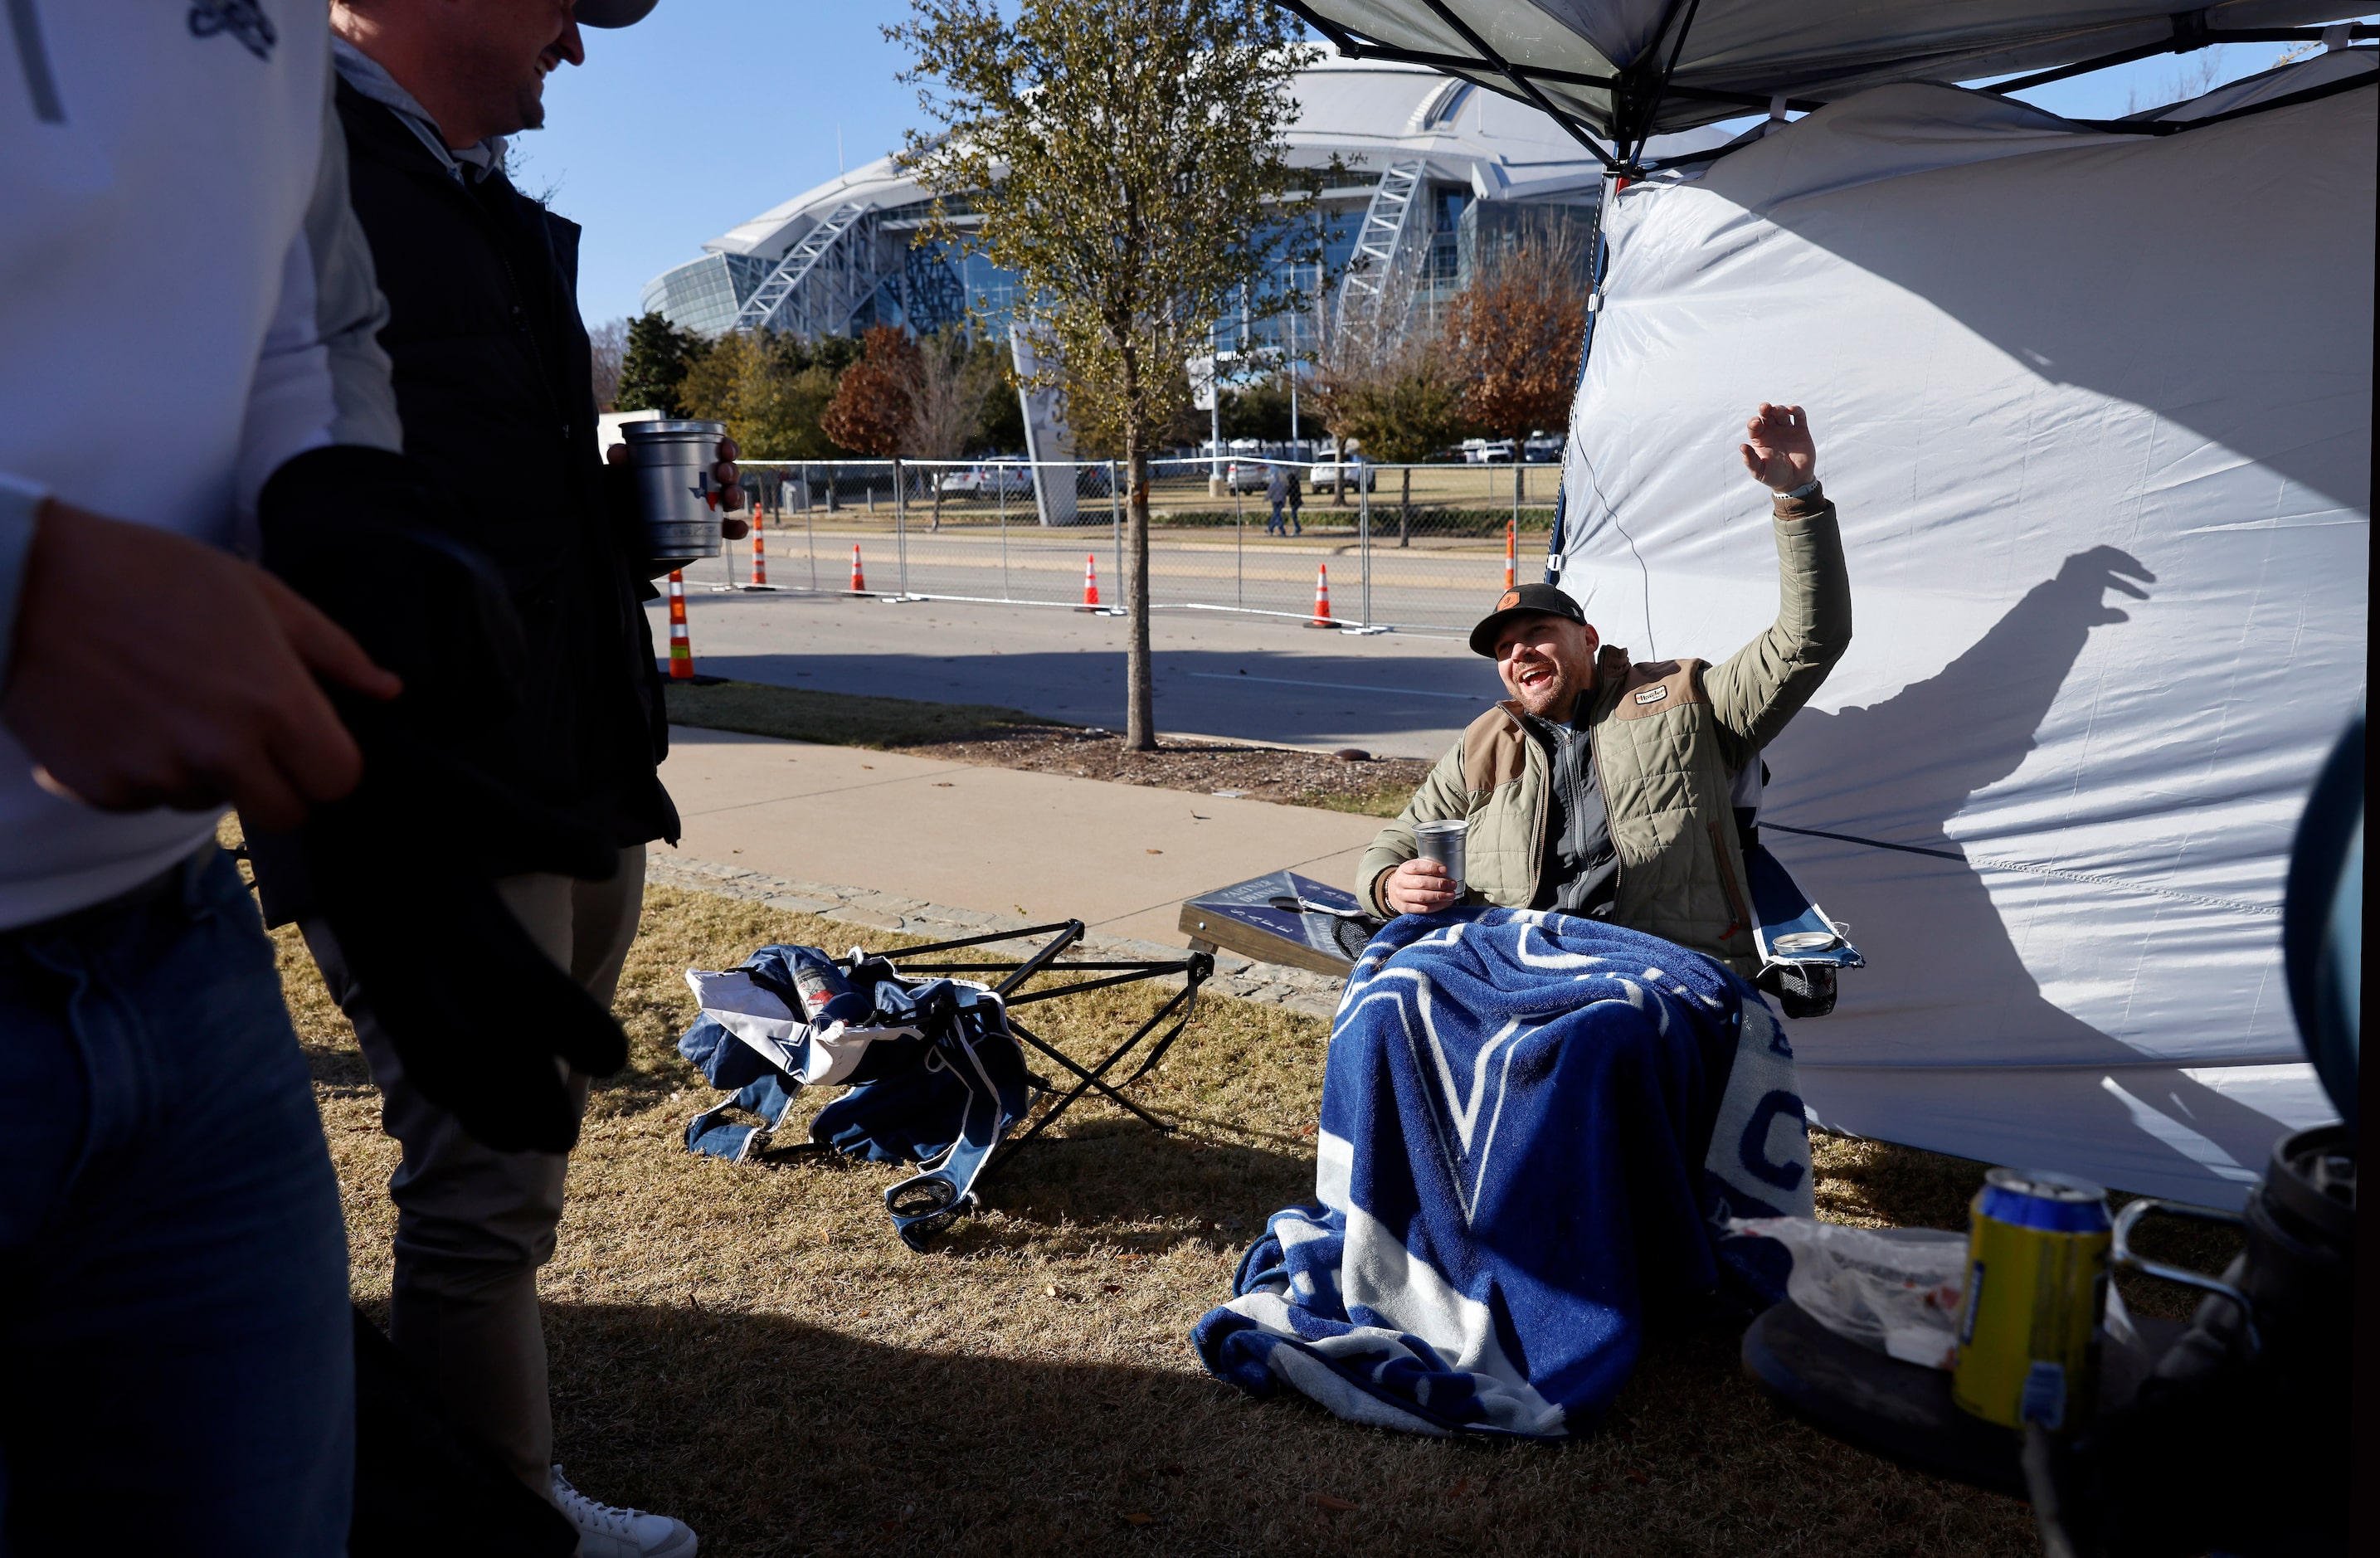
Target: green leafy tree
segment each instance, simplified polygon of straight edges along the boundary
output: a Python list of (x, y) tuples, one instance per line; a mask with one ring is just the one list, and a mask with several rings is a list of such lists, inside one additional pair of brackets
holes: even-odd
[(1351, 388), (1332, 432), (1357, 441), (1371, 459), (1402, 466), (1398, 545), (1410, 545), (1412, 464), (1428, 460), (1462, 436), (1467, 424), (1463, 383), (1451, 368), (1439, 343), (1426, 338), (1412, 341), (1373, 377)]
[(706, 354), (709, 345), (693, 333), (677, 329), (657, 312), (648, 312), (628, 323), (613, 408), (624, 411), (656, 409), (672, 418), (686, 415), (678, 392), (691, 365)]
[[(913, 0), (913, 19), (886, 32), (911, 49), (921, 109), (938, 130), (912, 132), (897, 162), (938, 198), (920, 240), (983, 252), (1015, 276), (1020, 328), (1034, 329), (1081, 444), (1119, 448), (1130, 491), (1123, 589), (1128, 617), (1127, 747), (1155, 748), (1153, 673), (1149, 650), (1148, 460), (1181, 408), (1184, 360), (1210, 350), (1212, 324), (1254, 293), (1279, 308), (1301, 301), (1263, 285), (1287, 260), (1313, 266), (1321, 259), (1311, 211), (1327, 170), (1291, 168), (1283, 137), (1295, 114), (1293, 78), (1318, 56), (1293, 17), (1267, 0), (1015, 0), (1004, 8), (993, 0)], [(952, 203), (963, 196), (981, 226), (957, 225)]]
[(682, 415), (724, 422), (747, 460), (823, 460), (851, 452), (836, 444), (823, 430), (822, 420), (836, 390), (834, 372), (815, 361), (810, 350), (791, 336), (729, 334), (711, 345), (686, 371), (677, 391)]
[(997, 454), (1023, 452), (1026, 444), (1022, 400), (1013, 378), (1013, 356), (1008, 341), (978, 335), (972, 346), (972, 368), (986, 387), (975, 425), (971, 431), (966, 452)]
[(1290, 384), (1285, 376), (1277, 375), (1240, 389), (1223, 391), (1220, 410), (1221, 432), (1226, 439), (1251, 438), (1276, 443), (1287, 443), (1292, 428)]

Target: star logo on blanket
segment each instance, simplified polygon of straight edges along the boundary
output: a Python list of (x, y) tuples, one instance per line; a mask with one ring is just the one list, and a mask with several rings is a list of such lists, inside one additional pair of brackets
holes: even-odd
[(1597, 921), (1531, 910), (1474, 909), (1392, 921), (1354, 970), (1333, 1027), (1319, 1121), (1316, 1206), (1282, 1210), (1242, 1261), (1232, 1299), (1200, 1321), (1193, 1337), (1209, 1370), (1259, 1396), (1287, 1386), (1349, 1419), (1420, 1433), (1562, 1437), (1591, 1430), (1629, 1375), (1646, 1307), (1764, 1306), (1783, 1294), (1781, 1250), (1726, 1230), (1730, 1216), (1812, 1213), (1808, 1143), (1791, 1050), (1761, 996), (1717, 963), (1661, 940)]

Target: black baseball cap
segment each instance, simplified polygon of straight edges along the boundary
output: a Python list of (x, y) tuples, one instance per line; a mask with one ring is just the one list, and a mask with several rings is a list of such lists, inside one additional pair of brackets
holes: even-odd
[(1506, 624), (1519, 617), (1534, 615), (1552, 615), (1584, 625), (1587, 622), (1580, 603), (1559, 587), (1544, 583), (1526, 583), (1506, 590), (1498, 598), (1494, 609), (1473, 627), (1467, 642), (1474, 652), (1492, 659), (1496, 656), (1497, 640)]
[(574, 19), (581, 26), (601, 29), (617, 29), (628, 27), (642, 19), (654, 9), (659, 0), (578, 0), (573, 10)]

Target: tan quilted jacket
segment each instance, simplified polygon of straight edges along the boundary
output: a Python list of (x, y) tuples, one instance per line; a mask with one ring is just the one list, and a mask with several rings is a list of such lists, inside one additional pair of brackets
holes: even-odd
[[(1622, 648), (1601, 650), (1589, 719), (1594, 760), (1620, 867), (1610, 919), (1719, 958), (1747, 977), (1757, 969), (1744, 866), (1729, 801), (1733, 775), (1768, 743), (1811, 697), (1849, 646), (1852, 626), (1850, 593), (1835, 512), (1821, 492), (1803, 500), (1776, 499), (1774, 526), (1779, 560), (1781, 610), (1767, 629), (1717, 666), (1694, 659), (1633, 664)], [(1381, 831), (1361, 861), (1355, 892), (1376, 912), (1392, 913), (1378, 893), (1384, 873), (1416, 856), (1414, 823), (1467, 817), (1464, 902), (1522, 907), (1535, 901), (1545, 849), (1549, 761), (1507, 701), (1483, 713), (1434, 768), (1401, 815)]]

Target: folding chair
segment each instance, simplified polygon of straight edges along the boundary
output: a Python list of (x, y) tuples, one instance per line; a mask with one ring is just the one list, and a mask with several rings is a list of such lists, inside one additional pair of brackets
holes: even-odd
[[(1056, 961), (1087, 934), (1083, 921), (1070, 920), (838, 959), (846, 971), (868, 955), (891, 964), (901, 977), (1002, 976), (992, 989), (1006, 1008), (1008, 1031), (1075, 1078), (1073, 1087), (1060, 1095), (1055, 1085), (1034, 1080), (1043, 1096), (1055, 1098), (1026, 1132), (1002, 1147), (972, 1180), (975, 1192), (1088, 1093), (1095, 1091), (1162, 1134), (1173, 1128), (1122, 1094), (1122, 1090), (1148, 1074), (1186, 1028), (1200, 987), (1213, 973), (1213, 958), (1206, 952), (1194, 950), (1182, 958), (1111, 961)], [(1014, 1016), (1018, 1007), (1177, 974), (1184, 976), (1184, 986), (1088, 1070), (1030, 1029)], [(908, 1207), (887, 1202), (905, 1235), (915, 1226), (922, 1238), (948, 1223), (919, 1226), (919, 1221), (945, 1215), (953, 1220), (962, 1209), (951, 1199), (930, 1205), (934, 1191), (922, 1176), (895, 1188), (895, 1194), (917, 1188)], [(1022, 960), (990, 962), (924, 963), (916, 959), (995, 943), (1043, 936), (1051, 939)], [(1014, 993), (1044, 972), (1105, 975), (1022, 994)], [(1148, 1047), (1131, 1074), (1116, 1083), (1107, 1077), (1146, 1042)]]

